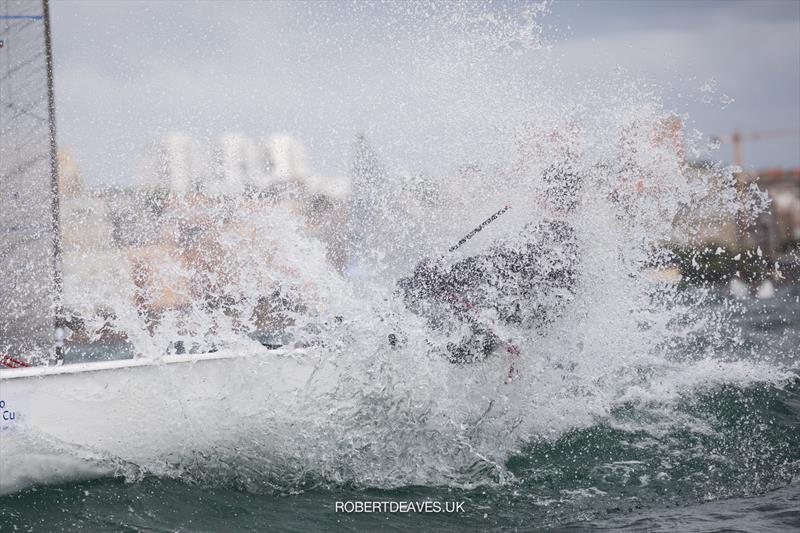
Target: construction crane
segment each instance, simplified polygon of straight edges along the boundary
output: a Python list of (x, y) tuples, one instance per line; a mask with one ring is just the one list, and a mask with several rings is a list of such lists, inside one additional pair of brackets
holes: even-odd
[(735, 131), (728, 135), (712, 136), (712, 140), (722, 143), (731, 143), (733, 146), (734, 163), (739, 166), (743, 166), (742, 147), (743, 141), (757, 140), (783, 137), (800, 136), (800, 129), (776, 129), (767, 131), (743, 133)]

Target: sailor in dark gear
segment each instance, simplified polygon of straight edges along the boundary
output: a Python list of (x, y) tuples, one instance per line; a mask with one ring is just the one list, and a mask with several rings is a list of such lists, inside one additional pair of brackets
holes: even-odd
[(549, 216), (538, 223), (531, 223), (515, 238), (495, 242), (486, 252), (470, 256), (449, 265), (444, 259), (426, 259), (419, 263), (412, 274), (398, 281), (401, 296), (409, 309), (427, 320), (429, 327), (452, 334), (463, 328), (469, 332), (458, 341), (447, 345), (448, 357), (455, 364), (480, 361), (505, 344), (481, 316), (489, 314), (497, 321), (527, 329), (540, 329), (550, 324), (559, 316), (567, 302), (574, 296), (577, 279), (578, 248), (574, 230), (567, 219), (579, 203), (578, 195), (582, 180), (567, 164), (548, 168), (543, 177), (545, 188), (542, 200)]

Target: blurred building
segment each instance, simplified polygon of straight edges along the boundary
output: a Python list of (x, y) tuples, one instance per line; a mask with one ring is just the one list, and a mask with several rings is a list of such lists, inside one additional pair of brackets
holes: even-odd
[(274, 134), (256, 140), (241, 132), (228, 132), (211, 141), (197, 139), (188, 133), (176, 131), (168, 133), (142, 148), (137, 159), (137, 187), (161, 189), (173, 194), (184, 194), (190, 192), (200, 192), (211, 195), (235, 197), (243, 194), (262, 191), (279, 183), (295, 180), (305, 181), (310, 175), (307, 159), (307, 150), (299, 140), (288, 134)]
[(264, 150), (265, 160), (269, 161), (269, 171), (278, 180), (283, 180), (298, 176), (308, 177), (309, 175), (306, 146), (290, 135), (286, 134), (277, 134), (262, 139), (261, 144)]
[[(98, 188), (87, 187), (82, 180), (79, 166), (69, 150), (63, 147), (59, 153), (63, 254), (64, 302), (68, 315), (76, 317), (108, 316), (107, 310), (137, 303), (159, 308), (179, 307), (186, 304), (188, 273), (198, 269), (192, 262), (192, 249), (214, 249), (217, 244), (213, 238), (237, 232), (248, 235), (257, 233), (255, 227), (247, 228), (249, 216), (229, 216), (236, 210), (268, 210), (279, 207), (295, 217), (307, 234), (325, 242), (329, 263), (341, 272), (345, 269), (346, 243), (342, 228), (346, 225), (346, 200), (350, 191), (349, 178), (320, 176), (310, 173), (305, 146), (291, 135), (280, 134), (254, 139), (241, 133), (225, 133), (211, 142), (198, 139), (185, 132), (170, 132), (144, 147), (137, 158), (136, 178), (130, 185)], [(216, 258), (217, 263), (204, 266), (224, 273), (228, 267), (223, 259)], [(276, 236), (259, 234), (258, 238), (267, 243)]]
[(767, 169), (754, 174), (741, 173), (737, 178), (744, 187), (754, 183), (768, 193), (771, 202), (768, 210), (760, 214), (746, 235), (745, 245), (751, 243), (761, 248), (768, 257), (777, 258), (791, 249), (800, 245), (800, 168), (793, 169)]
[(59, 180), (58, 184), (60, 193), (63, 197), (73, 197), (80, 194), (84, 189), (84, 184), (80, 172), (80, 168), (69, 147), (58, 147), (57, 156), (58, 158)]
[(196, 189), (197, 185), (207, 181), (212, 172), (211, 159), (207, 149), (201, 142), (185, 132), (169, 132), (157, 140), (144, 147), (139, 153), (136, 170), (137, 180), (136, 185), (141, 188), (163, 189), (178, 193), (185, 193)]
[[(157, 308), (182, 306), (187, 302), (184, 284), (193, 289), (189, 292), (203, 292), (194, 284), (196, 273), (208, 270), (209, 278), (236, 277), (234, 261), (230, 264), (215, 249), (223, 249), (222, 240), (231, 232), (244, 236), (255, 235), (259, 217), (239, 216), (250, 210), (266, 212), (278, 208), (297, 219), (307, 235), (325, 242), (329, 262), (339, 271), (344, 270), (345, 258), (344, 224), (349, 183), (347, 178), (326, 177), (312, 174), (309, 169), (306, 147), (289, 134), (275, 134), (255, 139), (241, 132), (228, 132), (212, 140), (200, 140), (185, 132), (171, 132), (142, 148), (138, 160), (136, 181), (131, 187), (104, 191), (110, 208), (115, 244), (124, 250), (133, 269), (138, 303)], [(180, 270), (195, 273), (191, 280), (173, 275)], [(260, 243), (268, 243), (274, 235), (260, 235)], [(240, 244), (247, 247), (246, 238)]]
[(120, 248), (114, 238), (114, 205), (108, 201), (108, 196), (86, 187), (81, 176), (80, 168), (68, 148), (62, 147), (58, 150), (60, 205), (60, 221), (62, 248), (61, 261), (63, 284), (63, 304), (68, 317), (75, 315), (90, 317), (97, 314), (104, 314), (113, 303), (127, 300), (132, 287), (130, 276)]
[[(739, 251), (759, 248), (767, 258), (776, 259), (800, 246), (800, 169), (769, 169), (754, 173), (741, 173), (734, 175), (734, 182), (728, 182), (723, 175), (715, 175), (713, 167), (691, 163), (687, 171), (707, 180), (710, 188), (709, 195), (722, 197), (726, 193), (736, 193), (742, 202), (747, 196), (744, 191), (755, 185), (769, 196), (769, 206), (754, 219), (748, 213), (748, 209), (743, 205), (739, 213), (722, 214), (712, 211), (706, 214), (683, 213), (675, 224), (690, 224), (697, 229), (691, 242), (676, 242), (676, 244), (698, 247), (711, 246), (721, 246), (732, 251)], [(681, 230), (681, 234), (693, 234)]]

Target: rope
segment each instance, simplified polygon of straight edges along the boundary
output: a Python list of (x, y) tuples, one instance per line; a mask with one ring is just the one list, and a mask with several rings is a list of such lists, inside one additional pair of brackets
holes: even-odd
[(23, 361), (11, 357), (0, 353), (0, 364), (6, 367), (11, 368), (17, 368), (30, 367), (31, 365)]

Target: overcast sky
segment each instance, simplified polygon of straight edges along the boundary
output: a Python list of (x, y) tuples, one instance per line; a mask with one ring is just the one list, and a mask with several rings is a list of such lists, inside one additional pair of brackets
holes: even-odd
[[(458, 99), (459, 88), (419, 82), (432, 78), (419, 72), (437, 67), (438, 40), (454, 38), (429, 11), (454, 10), (453, 3), (433, 8), (411, 4), (234, 2), (57, 1), (51, 3), (59, 142), (72, 148), (91, 183), (124, 182), (132, 178), (132, 163), (139, 145), (166, 131), (177, 128), (210, 138), (227, 131), (242, 131), (255, 136), (284, 130), (295, 134), (309, 146), (312, 169), (325, 175), (346, 173), (350, 145), (356, 132), (366, 131), (381, 153), (410, 170), (438, 171), (432, 146), (443, 126), (421, 121), (431, 115), (428, 100)], [(606, 1), (556, 2), (535, 19), (546, 47), (537, 52), (574, 78), (622, 69), (632, 78), (656, 85), (667, 108), (690, 115), (688, 126), (713, 135), (800, 127), (800, 2), (790, 0), (773, 2)], [(759, 168), (767, 166), (800, 166), (800, 137), (746, 142), (743, 150), (746, 164)], [(501, 3), (492, 8), (498, 17), (481, 18), (477, 28), (465, 26), (468, 39), (484, 31), (492, 36), (492, 26), (531, 10), (525, 4)], [(519, 23), (517, 44), (530, 37), (527, 24)], [(732, 158), (729, 145), (715, 153), (723, 161)], [(431, 128), (415, 144), (413, 129)], [(437, 121), (447, 121), (448, 113), (439, 113)]]

